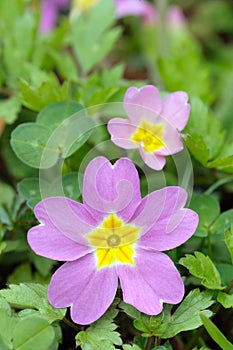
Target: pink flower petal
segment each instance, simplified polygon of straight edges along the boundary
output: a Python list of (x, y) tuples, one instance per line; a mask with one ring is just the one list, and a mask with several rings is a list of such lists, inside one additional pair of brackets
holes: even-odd
[(104, 216), (95, 214), (95, 217), (91, 215), (90, 210), (87, 210), (85, 205), (64, 197), (51, 197), (43, 200), (37, 204), (34, 210), (35, 215), (39, 221), (47, 227), (52, 227), (61, 234), (74, 241), (82, 244), (87, 245), (87, 242), (85, 238), (84, 234), (91, 232), (102, 220)]
[(113, 166), (109, 161), (109, 160), (103, 157), (97, 157), (89, 163), (84, 174), (83, 197), (83, 202), (95, 210), (101, 212), (105, 215), (114, 212), (126, 221), (128, 220), (135, 210), (141, 199), (139, 177), (136, 169), (133, 163), (128, 158), (120, 158)]
[(114, 299), (117, 290), (118, 280), (115, 268), (104, 268), (98, 271), (96, 269), (96, 262), (93, 254), (89, 254), (84, 257), (76, 261), (66, 263), (56, 271), (51, 280), (48, 292), (48, 299), (53, 306), (57, 308), (63, 308), (71, 305), (71, 317), (74, 322), (84, 325), (89, 324), (95, 321), (103, 315)]
[(176, 129), (169, 124), (167, 123), (163, 137), (163, 138), (165, 144), (163, 148), (162, 148), (157, 151), (156, 152), (157, 155), (163, 156), (175, 154), (183, 150), (183, 145), (180, 134), (179, 133)]
[(158, 171), (163, 169), (164, 166), (166, 162), (165, 157), (162, 155), (158, 155), (155, 153), (149, 153), (144, 151), (141, 145), (139, 145), (139, 151), (142, 158), (145, 163), (146, 164), (151, 168)]
[(190, 106), (187, 101), (188, 101), (188, 95), (184, 92), (180, 91), (169, 94), (165, 97), (163, 101), (162, 115), (176, 128), (180, 131), (184, 128), (187, 123), (190, 112)]
[(148, 231), (148, 229), (155, 225), (156, 226), (158, 221), (168, 218), (182, 208), (185, 204), (187, 200), (187, 192), (180, 187), (170, 186), (153, 192), (143, 198), (141, 202), (130, 221), (136, 226), (145, 228), (143, 232)]
[(168, 217), (163, 218), (156, 221), (155, 225), (151, 227), (147, 233), (142, 236), (138, 243), (139, 246), (147, 249), (151, 249), (161, 251), (172, 249), (182, 244), (186, 241), (192, 236), (196, 229), (198, 224), (198, 215), (193, 211), (189, 209), (183, 209)]
[(131, 140), (131, 136), (136, 132), (137, 128), (137, 126), (132, 124), (132, 123), (125, 119), (119, 118), (114, 118), (109, 121), (108, 126), (108, 130), (111, 135), (111, 139), (116, 145), (125, 149), (133, 149), (138, 148), (137, 144)]
[(62, 261), (71, 261), (79, 258), (87, 254), (92, 250), (87, 245), (79, 244), (68, 238), (62, 233), (53, 225), (48, 224), (46, 225), (39, 225), (34, 227), (29, 230), (27, 238), (30, 246), (36, 254), (52, 259)]
[(154, 22), (157, 16), (154, 6), (146, 1), (142, 0), (115, 0), (116, 14), (117, 18), (120, 18), (128, 16), (142, 16), (146, 23), (147, 22)]
[(133, 125), (139, 125), (143, 118), (149, 122), (153, 124), (156, 123), (158, 117), (162, 109), (162, 100), (160, 96), (159, 92), (157, 88), (151, 85), (147, 85), (139, 89), (135, 88), (137, 87), (132, 87), (127, 90), (124, 99), (124, 108), (130, 120)]
[(176, 304), (180, 302), (184, 295), (184, 285), (179, 273), (175, 266), (168, 256), (162, 253), (137, 248), (135, 263), (136, 267), (118, 265), (117, 268), (123, 293), (123, 301), (132, 305), (142, 312), (151, 315), (159, 314), (162, 310), (162, 302)]

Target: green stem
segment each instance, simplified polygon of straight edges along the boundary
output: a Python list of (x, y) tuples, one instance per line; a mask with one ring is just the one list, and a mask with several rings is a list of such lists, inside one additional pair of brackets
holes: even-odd
[(149, 350), (153, 337), (149, 337), (147, 340), (145, 347), (145, 349), (143, 350)]
[(219, 180), (208, 188), (204, 193), (204, 194), (209, 195), (213, 193), (217, 188), (225, 184), (229, 183), (233, 181), (233, 178), (231, 177), (227, 177)]
[(233, 280), (232, 280), (229, 285), (225, 290), (225, 293), (229, 294), (231, 290), (233, 287)]
[(65, 324), (66, 324), (74, 330), (78, 332), (80, 331), (80, 328), (77, 326), (75, 324), (65, 317), (64, 316), (63, 320)]

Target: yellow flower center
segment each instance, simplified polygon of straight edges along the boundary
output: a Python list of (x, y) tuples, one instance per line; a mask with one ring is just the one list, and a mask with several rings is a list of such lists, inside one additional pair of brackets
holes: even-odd
[(133, 245), (138, 238), (139, 233), (141, 229), (131, 225), (126, 224), (114, 214), (110, 214), (106, 219), (104, 219), (100, 226), (90, 233), (87, 237), (92, 246), (96, 248), (95, 254), (97, 262), (98, 269), (108, 266), (110, 266), (117, 262), (121, 264), (127, 264), (134, 265), (134, 257), (135, 251)]
[(151, 124), (146, 121), (143, 120), (136, 131), (131, 137), (131, 140), (135, 142), (137, 145), (142, 144), (144, 150), (147, 152), (151, 153), (159, 149), (164, 146), (164, 142), (162, 141), (163, 131), (164, 126), (162, 124), (154, 125)]
[(73, 10), (76, 10), (80, 13), (87, 13), (91, 7), (95, 5), (95, 4), (99, 2), (99, 0), (73, 0)]

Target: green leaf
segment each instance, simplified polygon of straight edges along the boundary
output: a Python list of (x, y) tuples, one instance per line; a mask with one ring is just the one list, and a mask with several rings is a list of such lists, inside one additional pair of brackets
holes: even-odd
[(24, 106), (34, 111), (39, 111), (46, 107), (46, 106), (55, 102), (62, 101), (70, 102), (71, 98), (70, 87), (68, 82), (63, 83), (61, 87), (58, 81), (55, 76), (47, 74), (44, 79), (41, 83), (36, 85), (28, 82), (22, 78), (18, 80), (18, 86), (21, 93), (21, 101)]
[(204, 326), (209, 334), (216, 343), (224, 350), (233, 350), (233, 346), (216, 326), (215, 324), (202, 313), (200, 313), (200, 317), (202, 321)]
[(52, 343), (54, 339), (55, 335), (53, 327), (43, 317), (37, 316), (28, 316), (30, 317), (23, 318), (20, 322), (16, 324), (13, 335), (13, 342), (14, 350), (30, 350), (34, 349), (47, 350)]
[(13, 132), (11, 136), (11, 145), (18, 158), (28, 165), (35, 168), (49, 168), (56, 164), (59, 159), (68, 157), (84, 144), (89, 137), (92, 131), (93, 123), (92, 119), (88, 118), (85, 113), (82, 106), (76, 103), (57, 102), (46, 107), (38, 115), (36, 123), (24, 123), (19, 125)]
[(118, 326), (112, 321), (116, 316), (118, 312), (115, 308), (114, 303), (103, 316), (97, 321), (92, 324), (86, 331), (82, 331), (77, 334), (75, 340), (76, 338), (76, 345), (81, 347), (84, 350), (115, 350), (115, 345), (122, 345), (122, 341), (119, 333), (115, 331)]
[(185, 136), (184, 140), (186, 145), (190, 151), (193, 156), (204, 166), (206, 166), (209, 158), (209, 150), (206, 145), (202, 137), (196, 134), (189, 135), (189, 134)]
[(124, 344), (123, 346), (123, 350), (142, 350), (140, 347), (135, 344), (131, 345)]
[(107, 0), (102, 0), (92, 8), (91, 8), (85, 16), (78, 16), (72, 24), (71, 29), (72, 36), (71, 40), (76, 55), (80, 63), (82, 70), (86, 73), (88, 72), (106, 56), (114, 46), (115, 43), (119, 36), (120, 32), (120, 28), (111, 28), (115, 22), (115, 11), (113, 1)]
[(224, 289), (225, 287), (221, 285), (221, 281), (220, 276), (218, 271), (214, 265), (211, 259), (200, 252), (196, 251), (194, 256), (190, 254), (186, 254), (186, 256), (185, 257), (180, 259), (179, 263), (187, 268), (192, 275), (196, 277), (201, 279), (201, 283), (207, 288), (212, 289)]
[(212, 293), (208, 291), (200, 292), (198, 288), (190, 292), (173, 314), (164, 321), (158, 328), (155, 335), (159, 336), (163, 338), (170, 338), (183, 331), (195, 329), (201, 326), (202, 322), (200, 318), (200, 311), (204, 310), (203, 312), (207, 317), (210, 317), (212, 313), (210, 310), (205, 310), (213, 303), (211, 300)]
[(66, 309), (57, 309), (52, 306), (48, 301), (47, 296), (47, 287), (43, 285), (35, 283), (29, 283), (25, 284), (21, 283), (18, 285), (11, 284), (8, 289), (0, 290), (0, 296), (4, 297), (13, 307), (16, 307), (21, 309), (26, 308), (35, 309), (39, 311), (44, 318), (46, 318), (48, 322), (52, 323), (56, 320), (62, 320), (66, 312)]
[(49, 167), (56, 163), (59, 156), (59, 149), (54, 146), (53, 149), (51, 146), (48, 150), (47, 144), (51, 134), (49, 129), (45, 126), (33, 123), (25, 123), (18, 126), (13, 132), (11, 136), (11, 145), (14, 151), (20, 160), (26, 164), (30, 166), (35, 168), (39, 168), (41, 164), (41, 161), (44, 150), (46, 149), (46, 153), (49, 161), (45, 166)]
[(229, 156), (221, 158), (217, 158), (214, 160), (208, 163), (208, 167), (211, 168), (216, 168), (220, 170), (225, 172), (232, 173), (233, 171), (233, 155)]
[(211, 162), (207, 162), (214, 158), (219, 154), (219, 153), (224, 141), (225, 133), (222, 129), (221, 122), (211, 113), (206, 105), (199, 99), (199, 98), (195, 97), (191, 99), (191, 111), (190, 116), (187, 127), (185, 129), (188, 134), (186, 139), (186, 143), (190, 151), (197, 160), (201, 162), (201, 164), (207, 167), (217, 167)]
[(230, 229), (231, 225), (233, 222), (233, 208), (222, 213), (216, 220), (211, 227), (211, 233), (217, 234), (221, 234), (225, 232), (226, 230)]
[(122, 301), (121, 303), (120, 301), (119, 307), (129, 316), (134, 319), (139, 319), (141, 315), (141, 312), (131, 305), (126, 303)]
[(190, 204), (190, 208), (191, 208), (198, 213), (199, 217), (199, 222), (195, 235), (199, 237), (207, 236), (209, 232), (211, 225), (214, 221), (219, 216), (220, 212), (220, 208), (219, 203), (215, 198), (208, 195), (196, 195), (195, 197), (194, 195)]
[(12, 348), (12, 344), (13, 332), (16, 325), (19, 321), (19, 320), (17, 317), (13, 316), (11, 316), (7, 310), (4, 309), (6, 308), (0, 308), (0, 336), (5, 345), (7, 345), (11, 350)]
[(21, 103), (19, 98), (17, 97), (12, 97), (6, 100), (0, 100), (0, 118), (2, 118), (5, 120), (7, 124), (11, 124), (17, 119), (19, 111), (20, 111), (21, 107)]
[(222, 292), (219, 292), (218, 295), (217, 299), (219, 303), (221, 303), (224, 308), (233, 308), (233, 294), (230, 295)]
[(225, 241), (228, 249), (231, 256), (232, 264), (233, 262), (233, 226), (232, 224), (231, 228), (232, 229), (225, 232)]
[(30, 178), (24, 179), (19, 183), (17, 187), (19, 192), (27, 202), (28, 206), (34, 209), (34, 207), (38, 202), (42, 200), (41, 186), (43, 186), (43, 198), (45, 195), (45, 188), (47, 193), (47, 197), (58, 196), (64, 196), (72, 199), (77, 200), (81, 193), (81, 190), (78, 185), (78, 173), (70, 173), (56, 179), (51, 183), (47, 182), (44, 180), (37, 178)]

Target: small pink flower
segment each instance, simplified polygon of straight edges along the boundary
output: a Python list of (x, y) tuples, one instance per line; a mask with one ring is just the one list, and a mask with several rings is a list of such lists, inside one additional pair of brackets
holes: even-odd
[(42, 200), (35, 208), (35, 214), (41, 224), (30, 229), (28, 233), (28, 241), (32, 249), (38, 254), (55, 260), (66, 261), (53, 275), (49, 286), (48, 295), (49, 301), (54, 307), (61, 308), (71, 306), (71, 317), (77, 324), (90, 324), (99, 318), (107, 309), (114, 299), (118, 286), (118, 277), (122, 288), (124, 301), (134, 306), (139, 310), (150, 315), (155, 315), (161, 313), (163, 306), (163, 302), (174, 304), (178, 303), (182, 300), (184, 293), (184, 286), (180, 275), (175, 266), (168, 256), (160, 251), (171, 249), (178, 246), (191, 237), (198, 225), (198, 215), (191, 210), (183, 208), (187, 199), (187, 193), (181, 187), (167, 187), (152, 193), (141, 199), (139, 177), (137, 171), (133, 163), (128, 158), (121, 158), (113, 166), (105, 157), (97, 157), (89, 163), (84, 175), (83, 196), (83, 204), (64, 197), (53, 197)]
[(187, 102), (189, 96), (184, 92), (180, 91), (169, 94), (163, 100), (160, 96), (158, 89), (152, 85), (148, 85), (139, 89), (132, 87), (127, 90), (124, 100), (124, 110), (130, 119), (115, 118), (110, 120), (108, 124), (108, 130), (111, 135), (111, 140), (120, 147), (127, 149), (134, 149), (138, 148), (142, 158), (147, 165), (153, 169), (160, 170), (165, 166), (165, 156), (174, 154), (180, 152), (183, 148), (183, 144), (179, 133), (185, 126), (188, 120), (190, 110), (190, 106)]
[(116, 16), (118, 18), (120, 18), (128, 16), (141, 16), (143, 19), (145, 23), (154, 23), (157, 18), (157, 14), (155, 10), (155, 7), (150, 3), (146, 1), (142, 0), (115, 0)]

